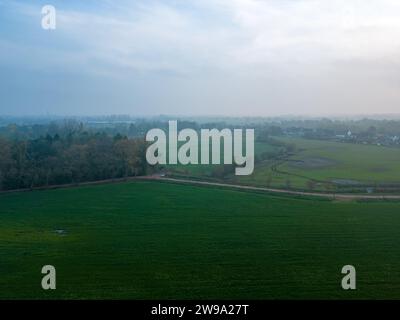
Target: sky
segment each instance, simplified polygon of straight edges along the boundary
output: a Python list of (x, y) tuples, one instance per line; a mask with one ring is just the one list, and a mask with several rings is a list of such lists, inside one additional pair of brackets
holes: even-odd
[[(22, 1), (0, 0), (0, 115), (94, 115), (125, 114), (140, 116), (165, 114), (178, 115), (275, 116), (280, 115), (339, 115), (400, 113), (400, 0), (140, 0)], [(41, 25), (43, 6), (48, 4), (56, 7), (56, 30), (44, 30)]]

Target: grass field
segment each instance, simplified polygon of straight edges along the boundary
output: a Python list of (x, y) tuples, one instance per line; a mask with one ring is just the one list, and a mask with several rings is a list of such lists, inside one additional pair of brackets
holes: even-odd
[(392, 184), (400, 186), (400, 149), (371, 145), (366, 145), (294, 138), (278, 138), (282, 142), (295, 144), (297, 149), (292, 156), (288, 157), (287, 161), (266, 161), (257, 165), (253, 175), (245, 177), (229, 177), (234, 182), (240, 182), (248, 184), (288, 188), (310, 189), (309, 180), (315, 180), (314, 189), (324, 191), (335, 189), (340, 190), (350, 190), (357, 186), (363, 186), (364, 193), (366, 187), (387, 186)]
[[(223, 164), (219, 165), (215, 165), (211, 164), (207, 165), (199, 164), (201, 165), (184, 165), (178, 164), (176, 165), (167, 165), (166, 168), (169, 172), (175, 175), (180, 175), (189, 176), (195, 178), (212, 178), (214, 172), (217, 168), (221, 169), (224, 165)], [(265, 152), (275, 153), (281, 148), (267, 143), (261, 142), (256, 142), (254, 147), (256, 155), (260, 155)], [(223, 162), (223, 149), (221, 146), (221, 162)], [(212, 154), (210, 151), (210, 159), (212, 159)]]
[(267, 159), (256, 163), (253, 175), (237, 177), (232, 172), (216, 174), (216, 170), (222, 171), (223, 165), (180, 165), (168, 166), (167, 170), (173, 175), (204, 179), (221, 179), (230, 183), (289, 189), (314, 190), (328, 192), (360, 192), (364, 193), (368, 191), (379, 192), (400, 192), (400, 149), (373, 145), (363, 145), (351, 143), (344, 143), (322, 140), (313, 140), (298, 138), (275, 137), (274, 139), (288, 145), (295, 145), (296, 149), (290, 156), (283, 158), (279, 151), (285, 148), (263, 142), (256, 142), (255, 147), (256, 156), (266, 152), (271, 155)]
[[(298, 199), (222, 189), (143, 181), (137, 182), (0, 195), (0, 299), (21, 298), (128, 298), (132, 299), (247, 298), (263, 299), (282, 298), (400, 298), (400, 202), (332, 202), (325, 200)], [(41, 267), (47, 264), (53, 264), (57, 270), (57, 290), (48, 292), (40, 289)], [(340, 286), (342, 265), (351, 264), (357, 268), (357, 291), (343, 291)], [(54, 230), (66, 230), (60, 235)]]

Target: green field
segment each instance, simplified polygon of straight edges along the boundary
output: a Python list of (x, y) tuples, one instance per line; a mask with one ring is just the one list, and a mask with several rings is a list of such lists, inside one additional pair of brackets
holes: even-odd
[(268, 152), (268, 158), (256, 162), (253, 175), (236, 177), (233, 172), (223, 173), (223, 165), (181, 165), (167, 166), (167, 172), (173, 176), (185, 177), (195, 179), (204, 179), (223, 180), (229, 183), (289, 189), (312, 190), (327, 192), (359, 192), (364, 193), (369, 192), (400, 193), (400, 148), (337, 142), (322, 140), (313, 140), (297, 138), (276, 137), (272, 138), (287, 145), (295, 145), (295, 150), (286, 156), (282, 155), (283, 146), (272, 145), (265, 142), (256, 142), (255, 147), (256, 157)]
[[(224, 166), (223, 164), (219, 165), (210, 164), (208, 165), (198, 164), (200, 165), (191, 165), (193, 164), (185, 165), (178, 164), (176, 165), (167, 165), (166, 170), (170, 173), (175, 176), (180, 175), (188, 177), (195, 178), (209, 179), (213, 177), (213, 173), (217, 170), (221, 170)], [(268, 152), (272, 154), (276, 153), (280, 148), (276, 146), (267, 143), (261, 142), (256, 142), (254, 146), (255, 152), (256, 155), (260, 155), (265, 152)], [(221, 146), (221, 162), (223, 162), (223, 157), (224, 151)], [(210, 159), (212, 158), (212, 154), (210, 151)]]
[(253, 175), (245, 177), (229, 177), (230, 181), (255, 185), (285, 188), (310, 189), (310, 180), (315, 181), (314, 190), (327, 191), (333, 190), (351, 191), (355, 189), (364, 192), (368, 186), (376, 189), (392, 187), (397, 193), (400, 188), (400, 149), (373, 145), (365, 145), (318, 140), (311, 140), (295, 138), (278, 138), (282, 142), (296, 144), (296, 150), (285, 161), (272, 159), (257, 165)]
[[(400, 202), (332, 202), (325, 200), (299, 199), (223, 189), (143, 181), (137, 182), (0, 195), (0, 298), (73, 298), (185, 299), (200, 298), (262, 299), (285, 298), (400, 298)], [(48, 263), (57, 268), (57, 290), (48, 292), (40, 289), (41, 267)], [(357, 268), (357, 291), (343, 291), (340, 286), (342, 265), (351, 264)], [(54, 230), (65, 230), (60, 235)]]

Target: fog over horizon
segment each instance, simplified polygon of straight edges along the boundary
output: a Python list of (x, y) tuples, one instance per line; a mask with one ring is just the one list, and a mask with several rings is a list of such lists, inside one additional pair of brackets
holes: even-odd
[[(25, 116), (44, 115), (77, 116), (120, 114), (144, 116), (170, 115), (189, 116), (263, 116), (268, 117), (288, 115), (315, 116), (337, 116), (400, 114), (400, 2), (395, 0), (296, 0), (159, 0), (115, 1), (105, 0), (69, 1), (51, 0), (45, 3), (38, 1), (0, 0), (0, 115)], [(57, 9), (57, 29), (49, 31), (41, 29), (42, 9), (43, 4), (51, 4)]]

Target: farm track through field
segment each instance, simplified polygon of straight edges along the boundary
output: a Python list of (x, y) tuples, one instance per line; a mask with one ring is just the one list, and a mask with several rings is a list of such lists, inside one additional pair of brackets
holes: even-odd
[(286, 171), (280, 169), (278, 168), (289, 161), (288, 159), (284, 159), (276, 163), (271, 166), (271, 171), (272, 171), (279, 174), (290, 176), (297, 177), (313, 181), (317, 183), (321, 183), (326, 184), (331, 182), (328, 181), (320, 180), (308, 177), (308, 176), (297, 174)]
[(279, 189), (263, 187), (259, 187), (244, 185), (233, 184), (213, 182), (201, 181), (185, 179), (170, 178), (166, 177), (154, 176), (149, 176), (147, 177), (142, 177), (142, 179), (165, 181), (197, 185), (212, 186), (232, 188), (245, 190), (260, 191), (274, 193), (304, 196), (320, 197), (325, 198), (341, 200), (367, 200), (371, 199), (380, 200), (400, 200), (400, 195), (376, 195), (354, 194), (347, 194), (325, 193), (311, 192), (290, 190), (286, 189)]
[(225, 183), (213, 182), (197, 180), (163, 177), (159, 175), (152, 175), (148, 176), (143, 176), (120, 178), (97, 181), (68, 184), (39, 187), (28, 189), (23, 189), (0, 191), (0, 194), (19, 192), (27, 192), (37, 190), (48, 190), (64, 188), (72, 188), (76, 187), (98, 185), (112, 183), (121, 183), (141, 180), (160, 181), (172, 182), (195, 185), (212, 186), (230, 188), (253, 191), (259, 191), (273, 193), (303, 196), (308, 196), (342, 200), (369, 200), (367, 199), (376, 200), (400, 200), (400, 195), (377, 195), (355, 194), (349, 194), (314, 192), (300, 191), (285, 189), (281, 189), (264, 187), (260, 187), (245, 185)]
[(276, 159), (276, 161), (271, 167), (271, 171), (280, 174), (290, 176), (297, 177), (312, 181), (316, 183), (325, 184), (332, 184), (331, 182), (324, 180), (320, 180), (303, 175), (297, 174), (282, 170), (279, 167), (285, 164), (290, 161), (298, 161), (300, 160), (289, 159), (296, 154), (288, 154), (282, 157), (283, 158)]

